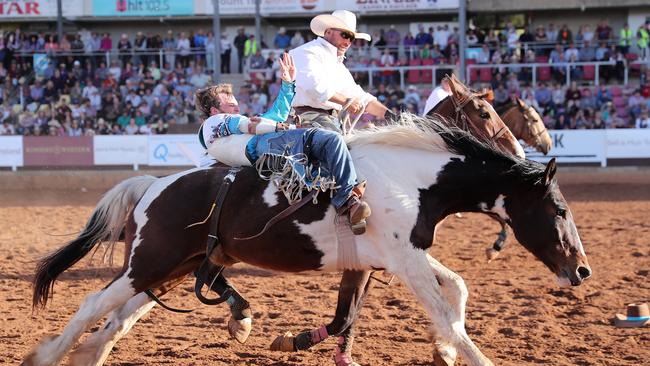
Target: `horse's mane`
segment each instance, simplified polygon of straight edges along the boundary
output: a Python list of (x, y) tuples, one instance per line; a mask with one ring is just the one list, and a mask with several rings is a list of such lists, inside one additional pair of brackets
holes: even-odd
[(404, 111), (398, 120), (390, 122), (386, 125), (373, 127), (361, 130), (356, 130), (345, 138), (350, 147), (369, 145), (387, 145), (434, 152), (446, 152), (464, 156), (468, 158), (495, 161), (501, 162), (510, 167), (509, 171), (532, 183), (537, 183), (543, 178), (545, 169), (544, 165), (534, 161), (522, 159), (508, 152), (503, 151), (492, 141), (479, 139), (468, 132), (458, 128), (450, 126), (440, 119), (435, 117), (421, 117)]

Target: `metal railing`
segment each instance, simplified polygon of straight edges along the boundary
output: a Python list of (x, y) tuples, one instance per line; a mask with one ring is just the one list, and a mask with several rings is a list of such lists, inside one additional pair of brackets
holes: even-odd
[[(532, 85), (537, 85), (539, 68), (547, 68), (551, 69), (550, 80), (553, 80), (552, 69), (563, 68), (565, 72), (565, 84), (570, 85), (572, 78), (571, 67), (578, 67), (591, 66), (595, 67), (593, 79), (595, 85), (599, 85), (600, 79), (600, 67), (605, 66), (615, 66), (617, 62), (611, 61), (598, 61), (596, 62), (570, 62), (548, 63), (527, 63), (505, 64), (475, 64), (467, 65), (467, 73), (468, 77), (472, 78), (471, 70), (482, 69), (520, 69), (531, 69), (531, 81)], [(480, 75), (477, 75), (476, 78), (480, 81)], [(472, 83), (475, 81), (470, 79)]]

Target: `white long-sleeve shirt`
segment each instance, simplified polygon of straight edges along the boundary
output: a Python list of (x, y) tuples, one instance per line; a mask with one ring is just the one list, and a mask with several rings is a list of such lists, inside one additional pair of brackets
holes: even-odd
[(296, 81), (296, 93), (291, 106), (307, 106), (329, 110), (341, 110), (342, 105), (328, 101), (335, 93), (339, 93), (348, 98), (356, 98), (364, 105), (371, 101), (376, 100), (374, 96), (364, 91), (354, 80), (352, 76), (343, 63), (343, 57), (337, 57), (337, 48), (324, 39), (320, 37), (290, 51), (290, 55), (293, 57), (297, 72)]

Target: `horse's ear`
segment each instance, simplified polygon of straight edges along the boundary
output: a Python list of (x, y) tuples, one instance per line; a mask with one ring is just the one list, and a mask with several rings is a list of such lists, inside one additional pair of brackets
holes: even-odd
[(557, 168), (556, 164), (556, 160), (557, 159), (553, 158), (547, 163), (544, 175), (544, 183), (547, 187), (550, 184), (554, 177), (556, 173)]
[(522, 99), (517, 97), (516, 99), (517, 105), (520, 107), (518, 108), (524, 109), (526, 106), (523, 100)]
[(449, 75), (445, 76), (445, 80), (446, 79), (452, 94), (456, 96), (458, 96), (459, 91), (458, 90), (458, 80), (454, 74), (451, 74), (451, 76)]

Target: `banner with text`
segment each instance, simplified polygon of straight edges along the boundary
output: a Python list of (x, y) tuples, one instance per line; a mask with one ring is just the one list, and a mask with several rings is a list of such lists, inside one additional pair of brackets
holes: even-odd
[(87, 136), (82, 137), (24, 137), (24, 166), (93, 166), (93, 137)]
[(22, 136), (0, 136), (0, 167), (18, 167), (23, 166), (23, 140)]
[(194, 11), (194, 1), (190, 0), (92, 0), (92, 15), (97, 16), (114, 16), (121, 17), (144, 16), (162, 16), (185, 15), (193, 15)]
[(149, 165), (155, 166), (158, 165), (178, 166), (189, 165), (198, 165), (201, 157), (205, 151), (198, 141), (196, 135), (149, 135), (148, 158)]
[(650, 129), (613, 129), (611, 130), (607, 130), (607, 140), (606, 142), (607, 158), (617, 159), (618, 158), (650, 158)]
[(418, 10), (423, 11), (429, 10), (432, 11), (458, 9), (459, 7), (459, 0), (355, 0), (351, 1), (347, 0), (337, 0), (336, 5), (336, 9), (346, 9), (355, 12), (375, 12), (398, 11), (414, 11)]
[(93, 149), (94, 151), (94, 165), (139, 165), (148, 164), (148, 136), (95, 136)]
[(598, 163), (604, 166), (606, 162), (605, 146), (606, 140), (606, 130), (553, 130), (549, 131), (553, 144), (549, 154), (545, 156), (541, 153), (528, 149), (526, 151), (527, 158), (541, 162), (546, 163), (552, 158), (556, 158), (557, 162), (562, 163)]
[[(260, 13), (264, 15), (298, 13), (316, 13), (325, 11), (324, 4), (325, 0), (260, 0)], [(255, 14), (255, 0), (219, 0), (219, 14)], [(197, 9), (197, 13), (213, 14), (214, 9), (212, 0), (203, 0), (203, 9)]]
[[(57, 17), (57, 0), (20, 0), (6, 1), (0, 0), (0, 18), (20, 18)], [(74, 17), (84, 15), (84, 0), (66, 0), (62, 2), (62, 12), (64, 17)]]

